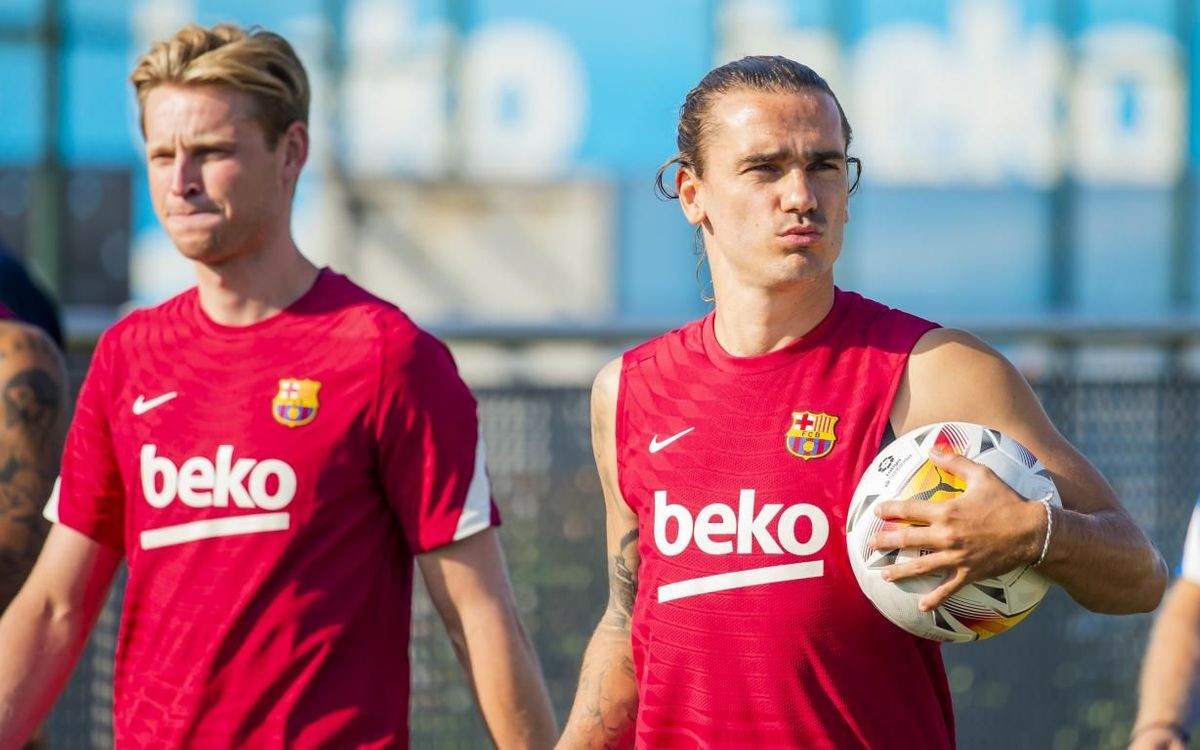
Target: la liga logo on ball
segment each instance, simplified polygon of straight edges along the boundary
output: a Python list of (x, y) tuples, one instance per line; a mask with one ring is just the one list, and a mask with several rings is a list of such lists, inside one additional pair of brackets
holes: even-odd
[(872, 512), (876, 503), (888, 500), (920, 500), (928, 502), (951, 502), (966, 490), (965, 481), (930, 462), (929, 453), (935, 446), (964, 456), (988, 467), (1003, 481), (1028, 501), (1050, 497), (1055, 506), (1062, 504), (1051, 477), (1035, 456), (1017, 441), (993, 429), (973, 423), (949, 422), (924, 426), (900, 436), (880, 452), (865, 471), (852, 498), (847, 517), (847, 549), (853, 571), (864, 594), (887, 619), (914, 635), (943, 642), (966, 642), (989, 638), (1013, 627), (1029, 615), (1045, 595), (1051, 583), (1030, 565), (964, 586), (931, 612), (921, 612), (917, 602), (945, 580), (941, 575), (929, 575), (889, 582), (880, 575), (890, 565), (919, 557), (927, 551), (916, 549), (871, 549), (870, 540), (880, 530), (895, 527), (896, 522), (880, 519)]

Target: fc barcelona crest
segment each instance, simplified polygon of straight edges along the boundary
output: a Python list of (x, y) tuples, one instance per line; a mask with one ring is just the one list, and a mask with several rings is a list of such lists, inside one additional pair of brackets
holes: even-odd
[(822, 457), (830, 453), (836, 440), (835, 428), (839, 417), (824, 413), (803, 412), (792, 412), (793, 423), (786, 433), (785, 441), (788, 452), (797, 457), (806, 460)]
[(286, 378), (279, 380), (279, 391), (272, 402), (272, 413), (276, 421), (288, 427), (296, 427), (308, 424), (315, 419), (319, 405), (317, 397), (321, 384), (314, 380)]

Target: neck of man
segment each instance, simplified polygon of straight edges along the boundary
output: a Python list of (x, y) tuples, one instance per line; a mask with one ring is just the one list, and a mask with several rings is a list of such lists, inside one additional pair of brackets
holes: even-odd
[(834, 288), (832, 274), (828, 273), (813, 279), (796, 282), (784, 288), (765, 288), (739, 284), (720, 285), (713, 282), (717, 300), (714, 328), (717, 341), (728, 354), (741, 357), (761, 355), (783, 348), (813, 330), (830, 312), (834, 299)]
[(211, 265), (196, 261), (199, 301), (205, 314), (216, 323), (228, 326), (244, 326), (253, 324), (278, 314), (301, 297), (311, 288), (320, 270), (301, 253), (287, 232), (279, 234), (280, 242), (265, 244), (222, 263)]

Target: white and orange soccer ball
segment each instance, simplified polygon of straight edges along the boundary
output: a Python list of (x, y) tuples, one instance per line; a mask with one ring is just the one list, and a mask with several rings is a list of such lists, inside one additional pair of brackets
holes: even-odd
[(916, 499), (931, 502), (951, 502), (966, 489), (966, 482), (930, 462), (929, 451), (935, 444), (989, 467), (1000, 478), (1028, 501), (1050, 497), (1053, 504), (1062, 505), (1056, 487), (1044, 467), (1023, 445), (993, 429), (967, 422), (949, 422), (923, 426), (899, 437), (880, 452), (865, 471), (854, 494), (847, 517), (847, 551), (860, 588), (885, 617), (908, 632), (921, 637), (944, 642), (964, 642), (989, 638), (1010, 628), (1028, 616), (1046, 594), (1050, 580), (1029, 566), (968, 584), (930, 612), (920, 612), (917, 602), (945, 579), (942, 575), (921, 576), (894, 582), (884, 581), (880, 572), (890, 565), (917, 558), (926, 552), (919, 549), (872, 550), (868, 543), (875, 533), (895, 523), (878, 518), (872, 511), (877, 502), (894, 499)]

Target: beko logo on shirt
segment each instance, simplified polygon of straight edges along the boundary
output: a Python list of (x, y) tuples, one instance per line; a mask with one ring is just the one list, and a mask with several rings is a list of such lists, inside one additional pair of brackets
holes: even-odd
[(185, 506), (198, 509), (216, 508), (253, 509), (255, 513), (240, 512), (222, 516), (205, 518), (174, 525), (142, 530), (140, 537), (142, 549), (156, 549), (206, 539), (287, 530), (290, 525), (290, 514), (283, 510), (296, 498), (298, 484), (296, 471), (286, 462), (276, 459), (235, 458), (233, 445), (218, 445), (215, 461), (206, 457), (190, 457), (177, 466), (169, 457), (158, 455), (158, 445), (147, 444), (140, 447), (139, 468), (143, 494), (148, 504), (157, 509), (166, 509), (177, 499)]
[(144, 445), (141, 450), (140, 464), (143, 493), (148, 503), (157, 508), (164, 508), (177, 498), (186, 505), (196, 508), (225, 507), (258, 508), (268, 510), (279, 510), (287, 506), (295, 496), (297, 483), (295, 471), (285, 462), (275, 459), (256, 460), (248, 458), (233, 459), (233, 445), (218, 446), (215, 462), (203, 457), (191, 457), (178, 467), (168, 457), (156, 455), (157, 445)]
[[(744, 489), (739, 492), (738, 507), (717, 502), (701, 507), (694, 517), (685, 505), (669, 503), (665, 489), (654, 492), (653, 530), (655, 547), (665, 556), (673, 557), (682, 553), (694, 540), (697, 550), (709, 555), (751, 554), (758, 553), (809, 556), (822, 550), (829, 538), (830, 524), (822, 508), (809, 503), (797, 503), (786, 507), (781, 503), (766, 503), (755, 509), (755, 489)], [(823, 575), (823, 560), (816, 560), (735, 571), (661, 585), (657, 595), (660, 602), (711, 592)]]

